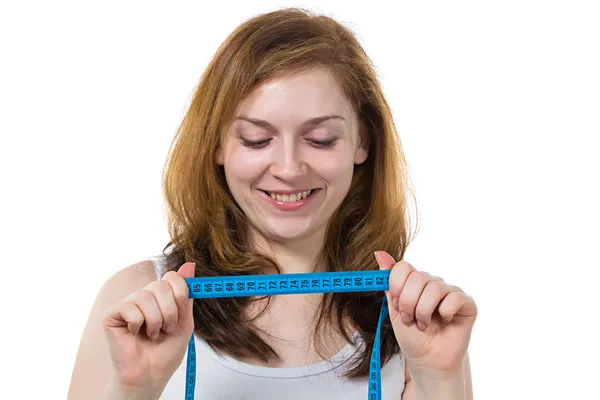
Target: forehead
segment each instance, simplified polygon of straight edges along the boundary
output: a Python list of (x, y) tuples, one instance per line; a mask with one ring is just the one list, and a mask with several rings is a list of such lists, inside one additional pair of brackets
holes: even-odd
[(331, 73), (326, 68), (314, 68), (307, 71), (289, 75), (284, 75), (273, 79), (256, 88), (241, 104), (238, 113), (269, 121), (272, 125), (284, 127), (290, 125), (299, 125), (308, 119), (325, 114), (336, 114), (342, 116), (349, 125), (353, 120), (353, 114), (351, 105), (343, 94), (339, 85)]

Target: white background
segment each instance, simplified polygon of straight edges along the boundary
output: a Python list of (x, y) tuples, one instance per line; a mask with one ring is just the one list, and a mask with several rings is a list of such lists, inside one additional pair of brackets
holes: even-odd
[(0, 141), (2, 277), (0, 281), (2, 399), (65, 399), (80, 336), (99, 287), (115, 271), (159, 253), (168, 241), (160, 180), (169, 145), (201, 73), (222, 41), (243, 19), (287, 5), (301, 5), (331, 15), (355, 31), (377, 68), (403, 143), (418, 198), (420, 230), (405, 259), (417, 268), (440, 276), (475, 297), (480, 311), (470, 346), (476, 399), (553, 399), (598, 398), (598, 255), (599, 245), (600, 12), (596, 1), (470, 1), (386, 2), (373, 0), (293, 3), (278, 1), (201, 2), (47, 1), (5, 2), (0, 7)]

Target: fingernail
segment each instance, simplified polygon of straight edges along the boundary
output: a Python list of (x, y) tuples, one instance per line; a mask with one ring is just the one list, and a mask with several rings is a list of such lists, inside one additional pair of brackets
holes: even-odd
[(175, 328), (174, 324), (168, 324), (167, 326), (166, 324), (165, 331), (170, 334), (171, 332), (172, 334)]
[[(399, 311), (399, 299), (398, 297), (394, 297), (392, 300), (393, 305), (392, 303), (393, 308), (397, 311)], [(407, 315), (409, 314), (403, 313)]]
[(159, 336), (159, 332), (154, 332), (151, 336), (151, 340), (155, 341), (158, 337)]
[(401, 316), (402, 320), (405, 324), (409, 324), (410, 323), (412, 319), (409, 314), (405, 312), (401, 312)]
[(418, 329), (422, 330), (420, 331), (425, 331), (427, 327), (426, 324), (420, 321), (417, 321), (417, 325)]
[(377, 262), (379, 263), (380, 259), (379, 261), (379, 257), (378, 252), (374, 252), (374, 256), (375, 256)]

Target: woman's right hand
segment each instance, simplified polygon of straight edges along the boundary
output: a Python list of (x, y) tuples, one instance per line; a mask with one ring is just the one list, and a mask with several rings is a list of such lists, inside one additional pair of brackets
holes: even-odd
[(195, 263), (188, 262), (182, 265), (177, 272), (171, 270), (160, 280), (152, 282), (142, 289), (133, 293), (111, 308), (105, 316), (103, 324), (113, 366), (113, 374), (111, 385), (130, 393), (151, 393), (160, 395), (169, 380), (182, 361), (194, 327), (192, 311), (193, 300), (188, 298), (188, 286), (184, 279), (194, 277)]

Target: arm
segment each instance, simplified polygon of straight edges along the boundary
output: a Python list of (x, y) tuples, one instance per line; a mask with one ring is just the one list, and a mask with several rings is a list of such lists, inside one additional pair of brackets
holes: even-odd
[(445, 383), (443, 388), (444, 392), (441, 396), (434, 397), (428, 396), (421, 391), (417, 386), (411, 375), (409, 368), (405, 360), (405, 388), (402, 396), (402, 400), (436, 400), (440, 399), (449, 400), (473, 400), (472, 383), (469, 355), (467, 351), (464, 361), (462, 374), (453, 381)]
[[(108, 348), (104, 337), (103, 322), (107, 309), (123, 298), (136, 291), (141, 289), (156, 279), (156, 275), (153, 263), (149, 261), (144, 261), (128, 267), (118, 272), (108, 279), (99, 292), (91, 311), (81, 339), (72, 375), (68, 396), (68, 400), (99, 400), (104, 398), (106, 391), (115, 394), (116, 388), (108, 387), (111, 379), (112, 365)], [(123, 394), (113, 398), (126, 398)]]

